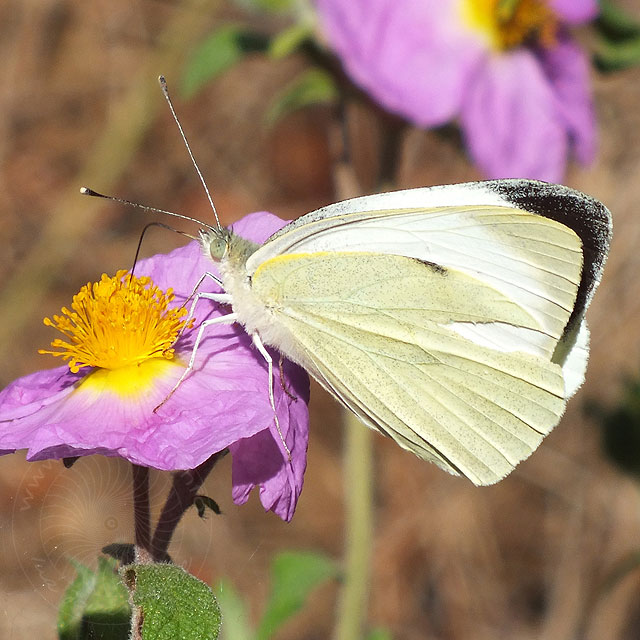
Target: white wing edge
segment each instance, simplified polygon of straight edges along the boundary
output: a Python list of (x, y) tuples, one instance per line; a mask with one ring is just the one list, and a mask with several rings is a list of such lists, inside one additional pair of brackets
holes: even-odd
[[(494, 183), (490, 182), (474, 182), (408, 189), (357, 197), (326, 206), (311, 212), (293, 221), (274, 234), (265, 243), (298, 227), (315, 221), (357, 212), (378, 211), (402, 209), (420, 209), (455, 206), (504, 206), (519, 209), (519, 206), (488, 186)], [(534, 181), (526, 181), (532, 184), (547, 184)]]
[(573, 329), (562, 338), (558, 344), (552, 360), (562, 366), (563, 376), (565, 383), (565, 400), (571, 398), (582, 385), (585, 379), (589, 350), (589, 331), (584, 317), (574, 325), (578, 329)]

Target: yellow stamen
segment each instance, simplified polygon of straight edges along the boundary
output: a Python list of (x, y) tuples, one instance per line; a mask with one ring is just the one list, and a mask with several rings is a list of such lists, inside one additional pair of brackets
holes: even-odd
[(463, 12), (467, 21), (474, 29), (482, 31), (487, 35), (492, 47), (498, 50), (510, 49), (533, 41), (546, 48), (553, 46), (557, 40), (558, 21), (553, 11), (544, 0), (463, 0)]
[(82, 367), (87, 366), (113, 370), (160, 357), (172, 360), (174, 353), (173, 345), (185, 323), (186, 308), (168, 308), (175, 295), (171, 289), (165, 293), (153, 284), (150, 278), (127, 275), (125, 270), (120, 270), (113, 278), (103, 274), (99, 282), (86, 284), (74, 297), (70, 310), (63, 306), (61, 316), (54, 315), (52, 320), (46, 317), (43, 324), (56, 328), (66, 336), (68, 340), (56, 339), (50, 345), (56, 350), (39, 350), (40, 353), (53, 355), (69, 361), (69, 369), (75, 373)]

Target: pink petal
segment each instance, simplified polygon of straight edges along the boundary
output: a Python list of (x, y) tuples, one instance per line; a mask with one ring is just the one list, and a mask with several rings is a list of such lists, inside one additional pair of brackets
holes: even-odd
[(547, 77), (555, 93), (558, 112), (568, 132), (577, 158), (582, 164), (588, 164), (593, 160), (596, 150), (596, 125), (590, 84), (588, 60), (582, 50), (570, 40), (563, 40), (555, 48), (542, 51), (540, 57)]
[[(298, 398), (289, 411), (287, 423), (279, 422), (288, 448), (291, 453), (291, 463), (287, 464), (281, 454), (280, 439), (279, 435), (273, 427), (270, 433), (263, 431), (248, 439), (239, 441), (230, 447), (233, 457), (232, 479), (233, 483), (233, 499), (238, 505), (247, 502), (250, 491), (257, 485), (260, 489), (260, 499), (265, 509), (273, 511), (283, 519), (288, 521), (292, 518), (298, 498), (302, 489), (303, 479), (306, 466), (306, 456), (295, 455), (295, 451), (306, 450), (308, 437), (307, 420), (308, 386), (304, 388), (290, 389)], [(296, 367), (291, 363), (287, 362), (284, 367)], [(279, 409), (278, 416), (283, 415)], [(292, 376), (288, 376), (292, 379), (299, 379)]]
[(594, 19), (598, 15), (599, 11), (597, 0), (550, 0), (550, 6), (564, 22), (571, 24), (577, 24)]
[[(185, 380), (169, 401), (154, 413), (154, 408), (165, 398), (183, 370), (177, 366), (171, 377), (156, 380), (153, 386), (140, 398), (123, 397), (109, 393), (96, 393), (83, 386), (75, 387), (76, 380), (64, 369), (56, 369), (68, 386), (49, 397), (39, 398), (25, 405), (11, 409), (3, 403), (0, 414), (3, 419), (19, 418), (7, 423), (8, 429), (0, 434), (0, 448), (29, 448), (28, 459), (57, 458), (95, 453), (123, 457), (135, 463), (169, 470), (193, 468), (212, 455), (240, 439), (249, 437), (262, 430), (269, 430), (274, 417), (267, 394), (267, 372), (263, 362), (257, 361), (255, 351), (240, 327), (217, 327), (218, 331), (204, 340), (199, 351), (196, 372)], [(25, 378), (12, 384), (8, 392), (24, 388)], [(288, 420), (288, 406), (282, 405), (282, 420)], [(284, 392), (275, 388), (275, 393), (282, 404)], [(26, 383), (40, 375), (35, 374), (26, 378)]]
[(534, 178), (555, 182), (560, 180), (564, 173), (567, 151), (567, 137), (562, 120), (558, 117), (557, 102), (551, 85), (545, 77), (541, 66), (533, 54), (524, 50), (517, 50), (510, 54), (489, 57), (469, 86), (461, 116), (463, 131), (472, 157), (489, 178), (521, 177)]
[[(0, 454), (27, 447), (29, 460), (96, 454), (124, 457), (134, 463), (169, 470), (193, 468), (220, 450), (230, 447), (234, 454), (234, 475), (239, 478), (233, 497), (247, 494), (255, 486), (259, 486), (264, 505), (286, 519), (290, 519), (301, 491), (306, 458), (308, 430), (308, 377), (298, 366), (284, 362), (285, 382), (281, 382), (278, 368), (273, 379), (277, 414), (290, 456), (286, 452), (276, 427), (268, 393), (267, 365), (254, 348), (248, 335), (237, 325), (214, 325), (207, 331), (197, 353), (194, 371), (162, 406), (154, 411), (172, 388), (183, 369), (169, 366), (165, 374), (157, 376), (144, 394), (133, 397), (98, 391), (83, 382), (93, 373), (88, 367), (73, 375), (66, 367), (39, 372), (15, 381), (0, 393)], [(151, 275), (158, 286), (165, 289), (172, 286), (176, 289), (175, 306), (185, 300), (204, 271), (217, 271), (215, 264), (202, 253), (196, 242), (166, 254), (139, 262), (135, 273)], [(284, 225), (283, 221), (270, 214), (262, 213), (248, 216), (234, 226), (237, 230), (255, 241), (261, 242)], [(196, 310), (197, 322), (228, 313), (230, 308), (202, 299)], [(196, 328), (186, 331), (176, 346), (176, 357), (186, 362), (191, 355)], [(211, 291), (219, 288), (209, 278), (202, 288)], [(278, 363), (279, 355), (273, 352), (274, 362)], [(261, 464), (253, 465), (257, 455)]]
[(468, 29), (460, 20), (458, 3), (451, 0), (315, 0), (323, 32), (331, 47), (337, 54), (351, 78), (385, 108), (402, 116), (420, 126), (436, 126), (445, 123), (458, 113), (465, 85), (485, 47), (480, 37)]

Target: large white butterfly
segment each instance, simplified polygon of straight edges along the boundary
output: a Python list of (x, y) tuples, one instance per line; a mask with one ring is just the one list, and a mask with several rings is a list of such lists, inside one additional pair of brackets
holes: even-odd
[(568, 400), (583, 382), (588, 354), (588, 330), (583, 316), (599, 282), (609, 246), (612, 226), (610, 213), (600, 202), (567, 187), (526, 180), (502, 180), (406, 190), (351, 199), (314, 211), (287, 225), (259, 246), (221, 227), (200, 231), (203, 248), (220, 266), (222, 294), (202, 294), (233, 308), (221, 321), (241, 323), (271, 365), (265, 344), (301, 365), (365, 424), (393, 438), (401, 446), (453, 473), (464, 475), (477, 485), (495, 483), (531, 454), (561, 418)]

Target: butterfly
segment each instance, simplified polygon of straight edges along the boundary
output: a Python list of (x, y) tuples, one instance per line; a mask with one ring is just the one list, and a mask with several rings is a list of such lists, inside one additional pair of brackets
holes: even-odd
[[(188, 366), (163, 404), (193, 370), (198, 346), (210, 324), (240, 322), (268, 365), (269, 398), (284, 451), (289, 454), (275, 411), (272, 358), (265, 344), (301, 366), (366, 425), (392, 438), (403, 448), (455, 475), (463, 475), (477, 485), (489, 485), (503, 478), (532, 453), (562, 417), (567, 403), (584, 381), (588, 357), (589, 334), (584, 316), (602, 276), (612, 236), (612, 215), (600, 201), (565, 186), (524, 179), (497, 180), (411, 189), (354, 198), (313, 211), (290, 223), (258, 245), (221, 226), (212, 199), (173, 106), (164, 76), (159, 76), (160, 85), (218, 223), (200, 230), (199, 241), (206, 255), (219, 263), (220, 277), (208, 272), (198, 281), (187, 325), (200, 298), (231, 306), (231, 313), (201, 322)], [(83, 186), (82, 193), (197, 222), (187, 216), (104, 195)], [(223, 293), (196, 292), (206, 276), (222, 287)]]
[(270, 397), (273, 405), (272, 363), (265, 344), (300, 365), (366, 425), (389, 436), (402, 447), (450, 472), (467, 477), (478, 486), (495, 483), (531, 454), (562, 417), (567, 402), (584, 381), (590, 340), (584, 314), (600, 281), (612, 234), (611, 214), (601, 202), (567, 187), (529, 180), (498, 180), (406, 190), (360, 197), (324, 207), (291, 222), (259, 246), (220, 226), (201, 230), (199, 239), (206, 254), (219, 263), (221, 293), (201, 295), (231, 306), (232, 313), (208, 322), (239, 322), (269, 363)]

